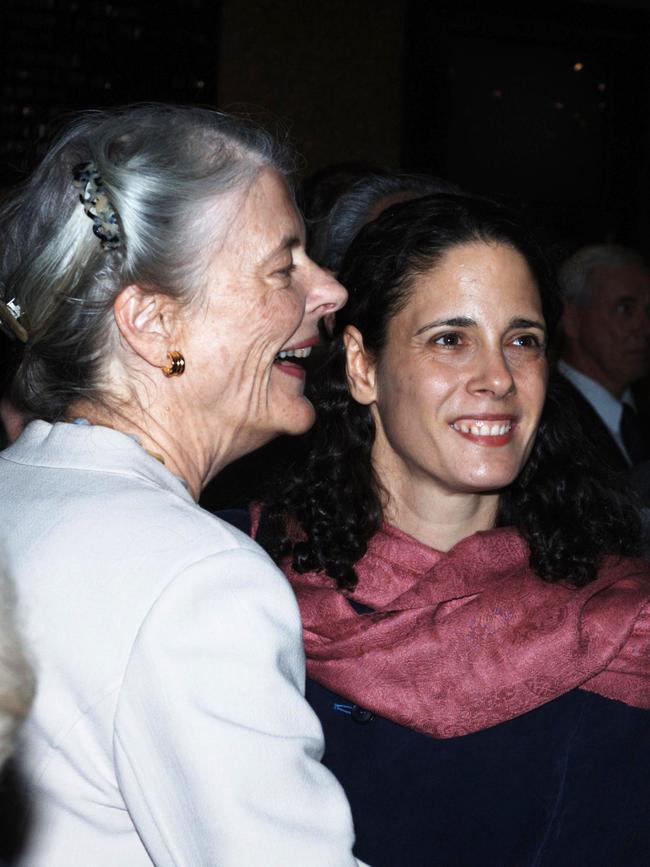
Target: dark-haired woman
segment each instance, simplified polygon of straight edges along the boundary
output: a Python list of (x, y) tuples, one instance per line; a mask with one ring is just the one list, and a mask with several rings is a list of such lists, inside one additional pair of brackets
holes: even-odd
[(648, 865), (650, 859), (650, 571), (645, 562), (628, 556), (636, 552), (638, 519), (585, 453), (555, 385), (548, 386), (546, 347), (559, 315), (552, 277), (539, 251), (508, 213), (490, 202), (461, 196), (433, 196), (393, 207), (361, 232), (347, 255), (340, 278), (351, 294), (349, 304), (337, 317), (335, 339), (315, 393), (318, 415), (306, 466), (282, 485), (254, 521), (254, 532), (283, 565), (294, 586), (302, 612), (310, 678), (308, 695), (325, 728), (326, 761), (345, 787), (355, 817), (358, 855), (379, 867), (439, 865), (495, 867)]

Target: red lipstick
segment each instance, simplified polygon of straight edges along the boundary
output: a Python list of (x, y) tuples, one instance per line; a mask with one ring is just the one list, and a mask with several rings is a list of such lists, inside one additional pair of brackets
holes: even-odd
[(478, 445), (488, 447), (500, 447), (508, 444), (512, 441), (516, 424), (515, 417), (493, 414), (482, 414), (473, 416), (459, 417), (450, 423), (450, 427), (462, 437)]

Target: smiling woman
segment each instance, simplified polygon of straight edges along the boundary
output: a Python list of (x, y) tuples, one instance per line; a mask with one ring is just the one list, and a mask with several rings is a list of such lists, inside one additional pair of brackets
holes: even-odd
[[(538, 288), (523, 256), (506, 244), (476, 242), (457, 245), (448, 251), (434, 269), (414, 277), (410, 301), (390, 320), (385, 348), (379, 360), (364, 345), (363, 333), (351, 324), (344, 336), (351, 394), (359, 404), (374, 407), (375, 438), (373, 446), (373, 466), (389, 494), (386, 516), (401, 508), (409, 510), (408, 530), (423, 541), (440, 531), (432, 527), (430, 499), (441, 493), (450, 497), (445, 510), (449, 515), (455, 493), (499, 491), (517, 476), (531, 452), (543, 406), (546, 387), (545, 327)], [(477, 499), (477, 522), (494, 522), (498, 500), (498, 494)]]
[[(266, 167), (244, 191), (235, 192), (228, 206), (229, 224), (225, 238), (215, 245), (204, 273), (205, 290), (182, 313), (171, 308), (169, 316), (180, 320), (174, 339), (191, 361), (182, 379), (173, 383), (177, 406), (191, 423), (191, 434), (202, 439), (196, 444), (201, 461), (192, 461), (204, 471), (191, 487), (195, 496), (225, 465), (281, 434), (304, 433), (314, 421), (314, 408), (304, 395), (305, 370), (287, 356), (302, 355), (318, 341), (318, 321), (326, 314), (341, 307), (347, 297), (343, 287), (311, 261), (305, 253), (303, 226), (285, 179), (275, 170)], [(152, 317), (160, 314), (146, 294)], [(189, 471), (181, 468), (180, 474), (190, 481), (194, 466)]]
[(646, 769), (650, 756), (650, 569), (644, 561), (626, 558), (638, 545), (638, 515), (614, 489), (587, 452), (555, 382), (548, 386), (547, 346), (560, 316), (554, 278), (540, 250), (508, 211), (484, 199), (440, 194), (392, 207), (360, 233), (347, 254), (340, 276), (351, 299), (338, 315), (333, 341), (312, 393), (319, 417), (309, 439), (308, 463), (280, 482), (262, 510), (254, 510), (254, 532), (282, 565), (293, 585), (301, 608), (310, 679), (306, 693), (325, 727), (326, 762), (343, 784), (354, 810), (358, 855), (378, 866), (451, 864), (461, 867), (573, 867), (577, 864), (643, 866), (650, 856), (650, 784)]
[(150, 104), (82, 115), (66, 128), (31, 178), (4, 201), (0, 213), (0, 327), (15, 343), (11, 399), (29, 423), (17, 441), (0, 455), (0, 531), (15, 579), (22, 621), (38, 672), (39, 692), (24, 731), (24, 757), (34, 815), (21, 865), (116, 865), (269, 865), (352, 865), (352, 823), (340, 786), (319, 762), (323, 747), (320, 725), (304, 699), (304, 662), (298, 611), (285, 578), (255, 543), (196, 506), (200, 490), (223, 466), (281, 433), (304, 433), (312, 423), (315, 411), (304, 393), (304, 373), (295, 360), (317, 341), (319, 320), (344, 304), (346, 291), (305, 255), (303, 227), (286, 180), (286, 156), (266, 132), (215, 111)]

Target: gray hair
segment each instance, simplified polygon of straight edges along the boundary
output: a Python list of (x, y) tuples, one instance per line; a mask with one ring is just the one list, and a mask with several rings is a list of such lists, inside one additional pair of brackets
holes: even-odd
[[(246, 189), (262, 169), (270, 166), (286, 176), (290, 168), (288, 150), (256, 125), (209, 109), (150, 104), (84, 113), (76, 118), (60, 135), (34, 174), (0, 206), (0, 301), (12, 302), (29, 334), (9, 392), (14, 403), (29, 414), (52, 421), (62, 418), (71, 402), (80, 397), (102, 399), (102, 361), (111, 348), (115, 333), (110, 309), (122, 288), (133, 284), (189, 302), (200, 294), (209, 253), (226, 233), (229, 213), (228, 194)], [(80, 164), (90, 163), (98, 175), (118, 226), (119, 244), (112, 250), (96, 237), (73, 178)]]
[(34, 692), (34, 679), (22, 648), (14, 620), (15, 615), (13, 590), (6, 573), (0, 568), (0, 766), (13, 752), (18, 728), (30, 708)]
[(592, 295), (592, 285), (590, 279), (594, 269), (601, 266), (616, 267), (635, 265), (646, 268), (646, 264), (643, 258), (637, 251), (623, 246), (611, 244), (603, 244), (583, 247), (566, 260), (559, 270), (558, 276), (561, 294), (565, 301), (571, 301), (584, 308), (590, 304)]
[(358, 180), (339, 197), (324, 220), (312, 228), (309, 253), (318, 264), (338, 274), (345, 254), (353, 239), (364, 226), (380, 214), (383, 200), (406, 200), (432, 194), (461, 192), (456, 185), (432, 176), (413, 174), (370, 174)]

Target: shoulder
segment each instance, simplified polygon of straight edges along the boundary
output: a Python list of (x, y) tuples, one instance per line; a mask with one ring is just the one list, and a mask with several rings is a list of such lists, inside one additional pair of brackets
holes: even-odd
[[(266, 599), (267, 588), (274, 588), (273, 599), (264, 604), (284, 606), (293, 618), (295, 603), (284, 578), (257, 544), (241, 531), (200, 508), (172, 478), (167, 488), (157, 482), (157, 467), (139, 473), (64, 467), (28, 467), (0, 507), (1, 538), (4, 542), (29, 632), (37, 647), (60, 648), (61, 652), (89, 660), (79, 667), (91, 683), (99, 679), (109, 680), (125, 661), (125, 654), (160, 598), (184, 592), (198, 599), (201, 592), (212, 599), (230, 594), (234, 586), (257, 588), (259, 599)], [(249, 596), (248, 605), (252, 608), (256, 600)]]

